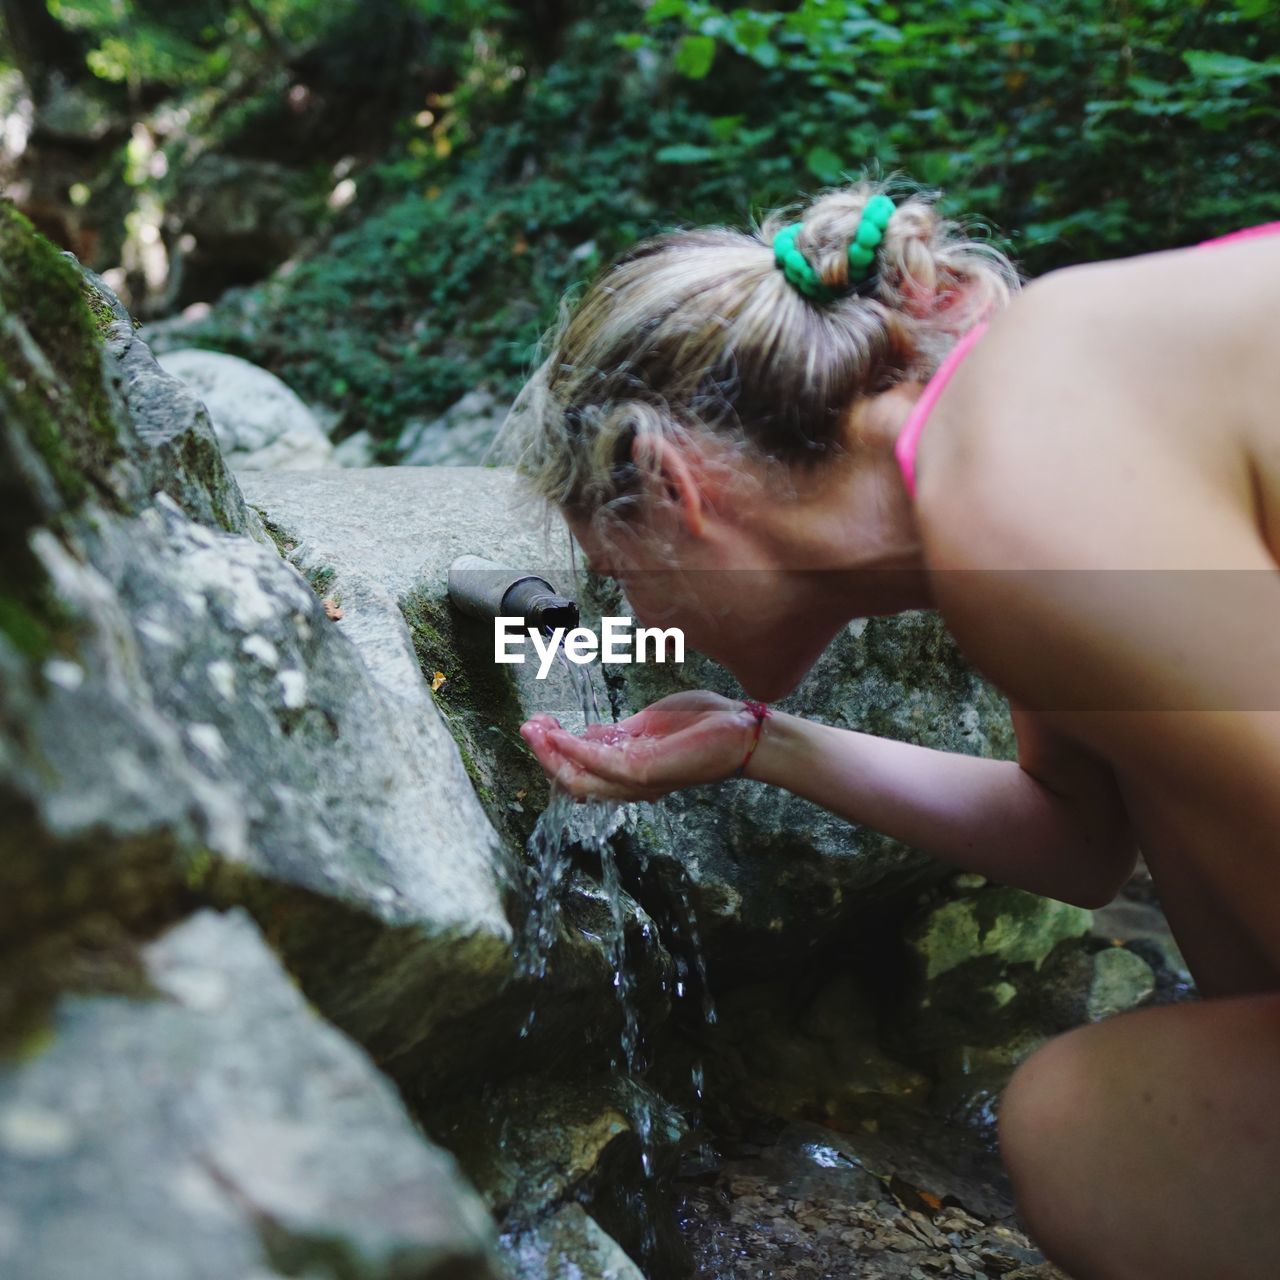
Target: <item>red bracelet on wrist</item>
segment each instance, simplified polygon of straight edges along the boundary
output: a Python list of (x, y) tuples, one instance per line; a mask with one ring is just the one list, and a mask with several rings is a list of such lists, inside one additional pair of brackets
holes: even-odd
[(764, 703), (753, 699), (744, 699), (745, 709), (752, 713), (756, 719), (755, 729), (752, 741), (733, 776), (743, 776), (746, 766), (759, 744), (764, 720), (772, 715), (772, 709)]

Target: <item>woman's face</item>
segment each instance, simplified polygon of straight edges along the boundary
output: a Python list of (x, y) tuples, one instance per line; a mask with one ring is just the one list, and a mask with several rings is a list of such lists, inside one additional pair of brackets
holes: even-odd
[(785, 569), (758, 556), (750, 539), (740, 537), (681, 543), (672, 553), (659, 554), (641, 532), (627, 530), (605, 542), (583, 522), (570, 523), (592, 569), (619, 581), (638, 626), (682, 629), (687, 646), (722, 664), (736, 677), (748, 695), (772, 702), (793, 690), (849, 617), (829, 573)]
[(914, 513), (892, 453), (896, 433), (920, 388), (914, 386), (883, 393), (849, 420), (854, 447), (838, 455), (817, 472), (782, 471), (735, 455), (726, 463), (712, 451), (701, 454), (664, 445), (660, 465), (662, 501), (611, 525), (607, 539), (590, 519), (569, 519), (570, 526), (594, 570), (619, 580), (640, 626), (683, 629), (687, 645), (726, 666), (752, 697), (774, 701), (794, 689), (842, 627), (853, 618), (933, 606)]

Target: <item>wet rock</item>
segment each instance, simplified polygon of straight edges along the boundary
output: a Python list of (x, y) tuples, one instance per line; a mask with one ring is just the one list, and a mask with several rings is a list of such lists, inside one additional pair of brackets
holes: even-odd
[[(634, 1257), (655, 1259), (659, 1239), (671, 1237), (664, 1192), (688, 1127), (679, 1113), (642, 1082), (617, 1075), (569, 1084), (546, 1078), (526, 1079), (491, 1090), (474, 1103), (455, 1104), (428, 1118), (429, 1131), (453, 1151), (499, 1222), (506, 1251), (521, 1263), (516, 1269), (522, 1278), (543, 1273), (529, 1258), (542, 1259), (562, 1236), (545, 1230), (549, 1218), (554, 1222), (563, 1206), (583, 1206), (611, 1238), (610, 1249), (626, 1248)], [(562, 1266), (582, 1265), (580, 1243), (562, 1242)]]
[(966, 1121), (994, 1139), (996, 1099), (1015, 1068), (1052, 1035), (1088, 1020), (1086, 1006), (1093, 978), (1090, 912), (1061, 902), (1001, 886), (953, 882), (945, 894), (928, 904), (904, 931), (911, 964), (917, 976), (893, 1014), (889, 1042), (933, 1080), (931, 1102), (941, 1114)]
[(240, 358), (222, 353), (189, 348), (165, 352), (157, 358), (162, 369), (185, 384), (206, 406), (228, 465), (239, 470), (304, 470), (333, 466), (332, 446), (313, 415), (299, 397), (276, 376)]
[(516, 1234), (506, 1242), (511, 1266), (521, 1280), (567, 1280), (571, 1277), (594, 1280), (644, 1280), (644, 1274), (620, 1246), (578, 1204), (568, 1204), (533, 1229)]
[(1184, 999), (1194, 992), (1194, 981), (1185, 960), (1170, 930), (1167, 919), (1156, 903), (1127, 893), (1094, 913), (1094, 936), (1111, 944), (1123, 944), (1148, 962), (1156, 976), (1158, 991), (1162, 1000)]
[(902, 1038), (917, 1052), (943, 1055), (943, 1075), (959, 1074), (975, 1081), (991, 1072), (1002, 1077), (1050, 1034), (1084, 1020), (1083, 1001), (1091, 979), (1079, 972), (1078, 963), (1089, 964), (1081, 939), (1091, 927), (1091, 912), (1058, 901), (1006, 887), (988, 885), (931, 904), (906, 931), (907, 945), (918, 977), (910, 999), (901, 1005)]
[[(761, 783), (731, 780), (716, 787), (695, 788), (666, 798), (647, 835), (655, 847), (672, 852), (657, 868), (672, 895), (689, 894), (701, 923), (713, 977), (766, 977), (777, 962), (794, 965), (840, 936), (875, 903), (944, 874), (944, 869), (898, 840), (845, 821), (811, 803)], [(1003, 699), (966, 666), (936, 615), (921, 612), (853, 621), (833, 641), (795, 692), (777, 704), (781, 709), (822, 722), (951, 751), (1009, 758), (1016, 748)], [(616, 687), (623, 714), (677, 689), (706, 687), (731, 697), (742, 696), (734, 680), (712, 662), (696, 654), (683, 667), (631, 666)], [(627, 613), (615, 603), (601, 611)]]
[(440, 1118), (440, 1135), (456, 1153), (490, 1209), (503, 1218), (517, 1206), (521, 1215), (536, 1214), (567, 1199), (586, 1199), (593, 1180), (607, 1173), (616, 1176), (625, 1164), (633, 1166), (632, 1183), (639, 1174), (642, 1132), (652, 1151), (668, 1155), (685, 1131), (677, 1112), (635, 1082), (618, 1076), (587, 1084), (567, 1084), (538, 1079), (524, 1080), (501, 1087), (475, 1103), (452, 1104)]
[(164, 936), (143, 952), (151, 998), (80, 997), (63, 999), (40, 1052), (0, 1070), (0, 1271), (27, 1280), (70, 1280), (122, 1276), (144, 1280), (299, 1275), (395, 1280), (486, 1280), (497, 1275), (492, 1224), (450, 1157), (423, 1140), (392, 1088), (348, 1039), (316, 1019), (245, 915), (204, 912)]
[[(532, 669), (494, 666), (491, 629), (455, 616), (444, 598), (448, 564), (465, 552), (539, 565), (547, 560), (545, 539), (509, 503), (509, 477), (489, 469), (386, 468), (367, 471), (241, 474), (245, 493), (286, 546), (291, 560), (343, 606), (342, 630), (383, 685), (412, 693), (416, 719), (434, 734), (453, 734), (475, 791), (455, 779), (440, 786), (438, 803), (454, 805), (461, 785), (468, 814), (478, 795), (508, 854), (502, 892), (514, 919), (527, 921), (534, 909), (533, 887), (521, 861), (525, 843), (548, 798), (548, 783), (517, 732), (530, 707), (575, 707), (577, 698), (561, 668), (544, 685)], [(472, 1025), (473, 1046), (496, 1037), (495, 1054), (502, 1059), (521, 1046), (579, 1067), (584, 1036), (596, 1060), (616, 1056), (622, 1016), (601, 939), (612, 932), (609, 901), (601, 893), (598, 862), (568, 868), (544, 982), (517, 984), (499, 1025), (490, 1017)], [(630, 965), (641, 975), (639, 1002), (650, 1021), (660, 1020), (666, 1008), (670, 961), (648, 916), (628, 897), (623, 901)], [(532, 1001), (537, 1008), (532, 1035), (522, 1043), (516, 1033)], [(424, 1070), (440, 1062), (439, 1051), (423, 1047)], [(438, 670), (443, 678), (433, 693), (423, 680)]]
[(980, 892), (943, 903), (922, 921), (910, 938), (912, 948), (923, 963), (926, 981), (931, 981), (970, 961), (991, 957), (1006, 965), (1028, 963), (1038, 969), (1053, 949), (1063, 941), (1086, 934), (1093, 923), (1090, 911), (1046, 897), (1002, 887), (991, 887)]

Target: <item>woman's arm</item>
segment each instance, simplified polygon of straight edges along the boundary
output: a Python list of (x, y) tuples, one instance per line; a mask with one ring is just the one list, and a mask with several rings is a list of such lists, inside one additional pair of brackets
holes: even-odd
[[(1120, 795), (1108, 770), (1092, 767), (1087, 757), (1015, 707), (1023, 762), (1003, 761), (946, 752), (816, 723), (777, 711), (764, 723), (760, 743), (746, 770), (748, 776), (782, 787), (851, 821), (885, 833), (941, 859), (1008, 884), (1090, 908), (1109, 901), (1133, 871), (1137, 850)], [(1039, 769), (1041, 777), (1028, 771), (1027, 763)]]
[[(883, 832), (947, 861), (1016, 886), (1090, 907), (1109, 900), (1131, 872), (1137, 854), (1121, 798), (1108, 766), (1017, 706), (1012, 707), (1021, 760), (1002, 761), (950, 753), (826, 726), (777, 711), (762, 723), (759, 746), (747, 761), (747, 776), (781, 786), (848, 819)], [(652, 800), (677, 789), (727, 778), (744, 759), (758, 724), (743, 702), (706, 691), (671, 694), (616, 725), (592, 725), (582, 737), (567, 732), (550, 716), (533, 717), (521, 731), (548, 773), (576, 797)]]

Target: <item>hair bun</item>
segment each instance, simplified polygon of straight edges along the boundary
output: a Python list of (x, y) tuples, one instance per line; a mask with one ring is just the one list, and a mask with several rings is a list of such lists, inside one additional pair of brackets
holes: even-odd
[[(904, 381), (931, 377), (960, 334), (1008, 300), (1020, 282), (1012, 264), (992, 245), (975, 241), (939, 215), (930, 197), (911, 190), (891, 202), (883, 183), (863, 181), (821, 196), (797, 218), (794, 210), (767, 216), (756, 235), (719, 227), (677, 231), (632, 247), (589, 287), (550, 340), (544, 360), (503, 427), (502, 448), (534, 490), (561, 508), (588, 517), (628, 519), (668, 501), (651, 449), (634, 446), (662, 440), (679, 449), (722, 449), (790, 463), (816, 463), (840, 444), (849, 405)], [(791, 280), (791, 275), (813, 282), (812, 295)]]

